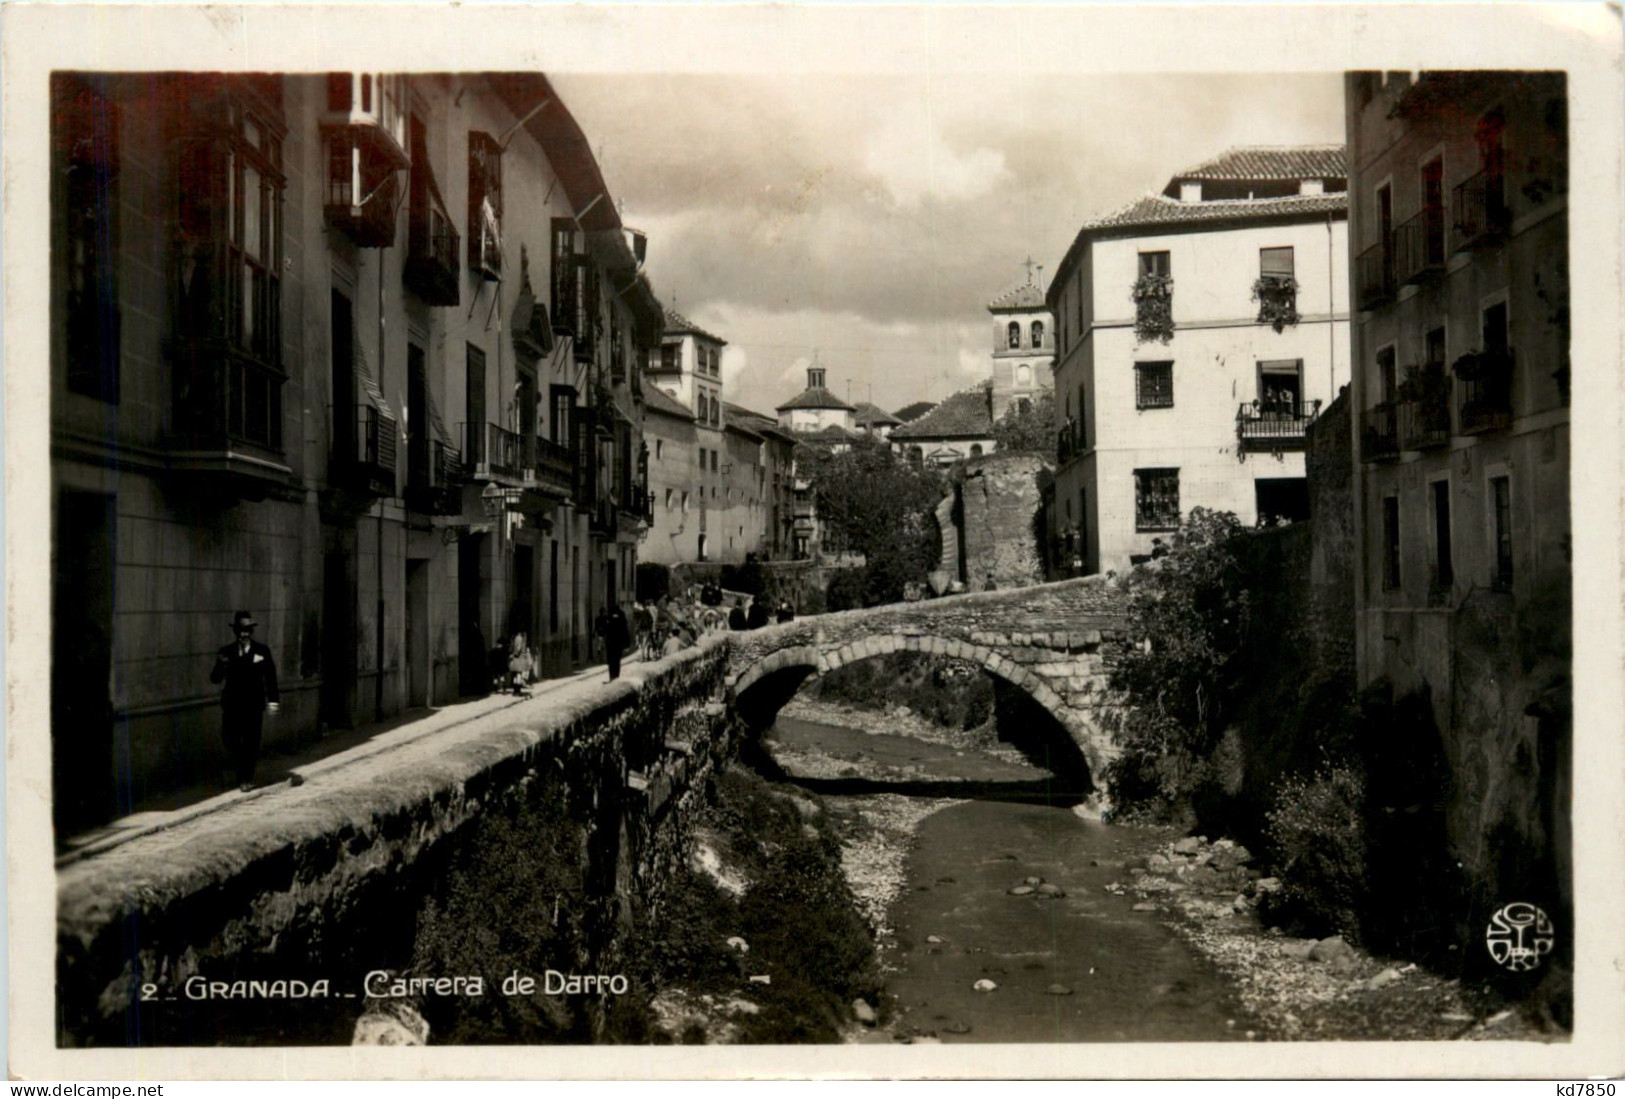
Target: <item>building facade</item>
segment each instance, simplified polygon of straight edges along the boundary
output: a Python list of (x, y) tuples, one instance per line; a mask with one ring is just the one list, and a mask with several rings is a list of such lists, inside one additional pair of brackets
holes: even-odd
[(604, 601), (626, 597), (644, 509), (638, 364), (660, 341), (660, 306), (637, 271), (640, 244), (622, 228), (576, 122), (541, 75), (452, 78), (347, 73), (295, 76), (60, 75), (53, 80), (52, 441), (55, 653), (53, 725), (61, 826), (107, 818), (157, 791), (203, 778), (220, 762), (218, 701), (207, 668), (237, 609), (253, 614), (281, 672), (283, 711), (265, 724), (267, 749), (488, 688), (486, 647), (523, 629), (550, 670), (592, 659), (591, 616)]
[(951, 395), (915, 419), (893, 429), (889, 436), (890, 441), (917, 462), (946, 467), (968, 458), (978, 458), (995, 450), (993, 431), (994, 384), (990, 381)]
[(1358, 444), (1355, 480), (1357, 663), (1362, 686), (1387, 681), (1398, 696), (1420, 694), (1429, 701), (1451, 775), (1444, 813), (1453, 855), (1480, 887), (1484, 903), (1510, 889), (1534, 903), (1569, 904), (1569, 678), (1571, 619), (1566, 85), (1562, 73), (1354, 73), (1346, 78), (1355, 305), (1352, 395)]
[(1152, 550), (1194, 506), (1234, 512), (1246, 523), (1307, 518), (1308, 495), (1303, 456), (1305, 428), (1348, 379), (1347, 204), (1343, 147), (1237, 148), (1173, 177), (1164, 190), (1082, 226), (1046, 294), (1058, 336), (1056, 369), (1057, 467), (1052, 507), (1051, 557), (1084, 574), (1123, 569)]
[(649, 383), (644, 390), (644, 444), (649, 453), (649, 487), (653, 498), (651, 527), (640, 554), (640, 560), (668, 566), (699, 559), (699, 501), (697, 497), (697, 427), (694, 412), (658, 386)]

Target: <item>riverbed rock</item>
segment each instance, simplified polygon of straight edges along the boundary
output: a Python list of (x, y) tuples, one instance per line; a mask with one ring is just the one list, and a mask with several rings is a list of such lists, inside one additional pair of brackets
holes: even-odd
[(749, 952), (750, 948), (748, 942), (740, 936), (730, 936), (725, 941), (727, 946), (739, 953), (744, 954)]
[(1353, 957), (1354, 951), (1340, 936), (1332, 936), (1318, 941), (1310, 951), (1308, 956), (1311, 961), (1326, 963), (1339, 959)]
[(1057, 996), (1069, 996), (1073, 994), (1073, 990), (1064, 984), (1052, 983), (1046, 989), (1047, 994)]
[(1365, 983), (1366, 988), (1373, 991), (1381, 989), (1402, 979), (1399, 971), (1393, 968), (1387, 968), (1370, 978)]
[(853, 1000), (852, 1006), (853, 1016), (856, 1021), (867, 1027), (874, 1027), (878, 1021), (878, 1017), (873, 1007), (861, 998)]
[(1131, 911), (1148, 912), (1152, 912), (1157, 911), (1157, 904), (1147, 901), (1138, 902), (1131, 906)]
[(1035, 888), (1029, 885), (1023, 884), (1011, 888), (1008, 893), (1013, 896), (1025, 896), (1035, 893)]
[(1052, 883), (1044, 883), (1037, 886), (1037, 894), (1057, 899), (1064, 898), (1067, 892), (1062, 888)]
[(1279, 879), (1274, 877), (1269, 877), (1257, 879), (1254, 883), (1254, 888), (1257, 893), (1262, 894), (1275, 893), (1280, 892), (1283, 887)]
[(1148, 857), (1146, 868), (1148, 872), (1155, 874), (1167, 874), (1172, 872), (1173, 864), (1168, 857), (1159, 853), (1155, 853)]
[(1288, 958), (1295, 960), (1304, 961), (1308, 960), (1312, 951), (1317, 945), (1317, 940), (1307, 939), (1287, 942), (1282, 945), (1282, 953)]
[(946, 938), (933, 934), (926, 936), (926, 942), (932, 944), (941, 944), (947, 942)]
[(1172, 849), (1175, 853), (1182, 854), (1193, 854), (1199, 851), (1201, 844), (1197, 838), (1193, 837), (1188, 837), (1178, 841), (1174, 844)]
[(999, 987), (996, 982), (986, 978), (983, 978), (976, 981), (972, 986), (974, 991), (986, 993), (994, 991)]
[(1030, 876), (1024, 879), (1024, 884), (1035, 887), (1041, 886), (1044, 882), (1043, 877), (1034, 876)]

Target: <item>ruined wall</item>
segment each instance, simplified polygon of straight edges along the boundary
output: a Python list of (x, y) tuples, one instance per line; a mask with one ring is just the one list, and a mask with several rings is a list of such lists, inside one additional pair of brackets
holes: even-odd
[(981, 591), (991, 574), (998, 587), (1019, 587), (1044, 582), (1043, 566), (1033, 520), (1041, 505), (1040, 474), (1051, 467), (1042, 458), (1031, 454), (997, 454), (968, 461), (956, 476), (961, 494), (965, 556), (964, 570), (970, 590)]
[[(583, 684), (562, 690), (555, 707), (522, 723), (505, 713), (430, 735), (317, 774), (297, 788), (280, 787), (63, 868), (58, 875), (58, 1015), (62, 1043), (88, 1045), (239, 1043), (248, 1035), (315, 1042), (346, 1041), (365, 1003), (363, 981), (369, 970), (410, 968), (418, 914), (441, 881), (458, 845), (485, 823), (534, 808), (557, 814), (560, 848), (574, 852), (564, 904), (583, 929), (577, 958), (560, 958), (560, 968), (612, 958), (616, 936), (639, 907), (654, 904), (684, 854), (688, 823), (704, 796), (704, 783), (737, 749), (735, 727), (720, 704), (728, 649), (721, 637), (609, 684)], [(328, 981), (328, 996), (286, 1000), (194, 1000), (187, 981), (200, 977), (212, 981)]]

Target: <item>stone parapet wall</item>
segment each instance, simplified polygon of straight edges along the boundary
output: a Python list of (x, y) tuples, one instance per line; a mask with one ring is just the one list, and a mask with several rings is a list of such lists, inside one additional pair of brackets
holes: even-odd
[(278, 787), (62, 868), (58, 877), (58, 1022), (63, 1039), (89, 1044), (150, 1043), (182, 1009), (187, 979), (332, 978), (334, 996), (357, 992), (364, 971), (408, 966), (417, 902), (433, 891), (448, 843), (484, 818), (521, 805), (542, 788), (563, 799), (582, 839), (585, 897), (606, 937), (625, 922), (627, 906), (653, 903), (681, 860), (687, 823), (709, 775), (735, 755), (737, 726), (720, 703), (728, 651), (726, 638), (717, 638), (607, 685), (571, 684), (550, 709), (502, 713), (323, 770), (298, 787)]

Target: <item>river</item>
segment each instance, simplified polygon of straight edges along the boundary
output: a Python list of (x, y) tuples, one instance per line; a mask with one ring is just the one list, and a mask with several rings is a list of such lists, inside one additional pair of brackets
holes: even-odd
[(902, 886), (887, 909), (881, 948), (893, 1012), (874, 1040), (934, 1038), (943, 1042), (1206, 1041), (1241, 1039), (1247, 1030), (1239, 1006), (1219, 975), (1152, 912), (1132, 911), (1132, 898), (1108, 893), (1107, 883), (1126, 878), (1125, 863), (1168, 838), (1160, 833), (1103, 825), (1071, 811), (1080, 797), (1047, 770), (1000, 753), (782, 716), (768, 739), (768, 749), (795, 781), (859, 812), (864, 798), (900, 795), (938, 800), (918, 823), (904, 861)]

